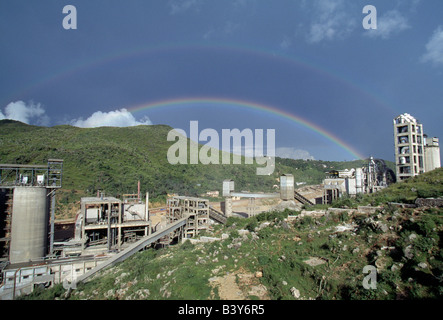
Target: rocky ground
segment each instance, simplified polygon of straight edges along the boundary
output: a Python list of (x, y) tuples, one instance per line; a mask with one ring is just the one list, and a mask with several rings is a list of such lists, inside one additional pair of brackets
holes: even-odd
[[(116, 266), (104, 271), (72, 292), (70, 299), (231, 299), (394, 299), (443, 298), (443, 252), (441, 248), (443, 229), (442, 219), (443, 209), (436, 207), (403, 208), (392, 204), (378, 207), (360, 207), (356, 209), (330, 208), (326, 210), (267, 212), (248, 219), (240, 218), (230, 219), (226, 225), (214, 225), (205, 236), (211, 237), (211, 242), (203, 238), (167, 248), (140, 252)], [(362, 286), (366, 276), (364, 270), (368, 265), (377, 269), (376, 289), (366, 289)], [(58, 299), (64, 295), (54, 295)]]

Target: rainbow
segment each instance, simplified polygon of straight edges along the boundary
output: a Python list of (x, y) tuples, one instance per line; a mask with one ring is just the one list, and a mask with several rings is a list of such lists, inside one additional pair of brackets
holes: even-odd
[(116, 52), (112, 52), (102, 56), (82, 60), (75, 64), (67, 66), (43, 77), (37, 79), (26, 87), (15, 93), (10, 96), (9, 100), (18, 99), (24, 94), (26, 94), (41, 87), (50, 85), (54, 83), (60, 82), (69, 77), (82, 72), (87, 72), (97, 67), (120, 61), (144, 56), (154, 54), (162, 54), (170, 52), (178, 52), (188, 50), (216, 50), (261, 57), (267, 59), (308, 69), (318, 74), (340, 82), (345, 86), (366, 96), (381, 105), (388, 110), (394, 113), (399, 113), (392, 108), (392, 104), (385, 101), (387, 97), (382, 97), (370, 91), (367, 86), (357, 85), (354, 80), (348, 78), (343, 74), (337, 74), (337, 70), (328, 70), (324, 67), (320, 68), (306, 58), (299, 56), (293, 56), (280, 52), (275, 52), (260, 48), (250, 47), (238, 45), (226, 44), (211, 45), (198, 43), (164, 43), (153, 46), (145, 47), (138, 47), (127, 50)]
[(342, 140), (338, 137), (315, 124), (306, 120), (299, 116), (290, 113), (272, 106), (261, 104), (254, 102), (226, 98), (204, 97), (192, 98), (180, 98), (157, 101), (147, 103), (127, 108), (131, 113), (135, 113), (147, 110), (183, 105), (220, 104), (234, 105), (238, 107), (242, 107), (247, 109), (258, 110), (284, 118), (296, 123), (312, 131), (325, 138), (346, 151), (356, 159), (365, 159), (366, 157), (359, 153), (359, 151)]
[[(279, 52), (270, 52), (263, 48), (253, 48), (229, 44), (215, 45), (194, 44), (190, 43), (180, 44), (175, 43), (173, 44), (167, 43), (148, 47), (139, 47), (119, 52), (113, 52), (106, 55), (81, 61), (74, 65), (71, 65), (39, 79), (10, 98), (10, 101), (43, 86), (62, 81), (64, 79), (81, 72), (87, 72), (97, 67), (118, 61), (140, 57), (146, 55), (185, 50), (221, 50), (250, 55), (255, 55), (264, 59), (268, 59), (308, 69), (321, 75), (340, 82), (345, 86), (355, 91), (357, 91), (372, 99), (390, 111), (395, 113), (390, 103), (385, 102), (374, 94), (369, 92), (368, 88), (364, 88), (355, 84), (351, 79), (347, 79), (344, 75), (338, 75), (336, 71), (332, 70), (321, 69), (305, 58), (292, 56)], [(320, 135), (346, 151), (355, 158), (360, 159), (366, 158), (354, 148), (335, 135), (313, 123), (306, 120), (301, 117), (275, 107), (254, 102), (231, 99), (207, 97), (200, 97), (196, 98), (181, 98), (150, 102), (140, 105), (128, 108), (127, 109), (132, 112), (137, 112), (143, 110), (156, 108), (189, 104), (202, 104), (207, 103), (232, 105), (270, 113), (298, 124)]]

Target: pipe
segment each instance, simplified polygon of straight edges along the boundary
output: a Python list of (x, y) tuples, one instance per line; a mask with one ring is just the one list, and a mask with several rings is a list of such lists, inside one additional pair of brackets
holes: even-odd
[(15, 294), (16, 290), (16, 278), (17, 272), (21, 270), (21, 268), (19, 268), (15, 271), (14, 275), (14, 279), (13, 292), (13, 300), (15, 300), (16, 292)]
[(49, 249), (51, 256), (54, 252), (54, 238), (55, 232), (54, 228), (55, 218), (55, 195), (56, 189), (54, 189), (52, 194), (51, 195), (51, 214), (50, 233), (50, 251)]
[(145, 220), (148, 221), (149, 221), (149, 192), (147, 192), (146, 195), (145, 211)]

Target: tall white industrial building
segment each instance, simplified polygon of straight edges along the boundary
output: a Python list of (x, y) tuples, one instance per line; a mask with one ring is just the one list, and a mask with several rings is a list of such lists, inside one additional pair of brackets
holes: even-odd
[(395, 161), (396, 165), (396, 174), (398, 180), (403, 180), (440, 167), (440, 152), (438, 138), (428, 138), (423, 132), (423, 125), (416, 119), (408, 113), (405, 113), (400, 115), (393, 120), (394, 128)]
[(425, 171), (427, 172), (441, 167), (440, 150), (439, 143), (439, 139), (435, 137), (431, 138), (428, 138), (425, 134)]

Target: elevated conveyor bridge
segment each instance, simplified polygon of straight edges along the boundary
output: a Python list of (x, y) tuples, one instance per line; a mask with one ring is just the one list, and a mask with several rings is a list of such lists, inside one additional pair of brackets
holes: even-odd
[(123, 261), (139, 251), (143, 249), (147, 246), (157, 241), (168, 234), (186, 225), (186, 218), (183, 218), (168, 225), (163, 229), (141, 239), (130, 246), (104, 262), (98, 265), (84, 274), (78, 277), (75, 282), (71, 283), (71, 288), (75, 290), (76, 284), (84, 281), (103, 269), (114, 265), (119, 262)]

